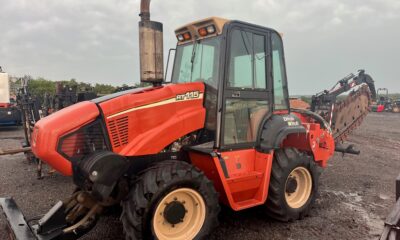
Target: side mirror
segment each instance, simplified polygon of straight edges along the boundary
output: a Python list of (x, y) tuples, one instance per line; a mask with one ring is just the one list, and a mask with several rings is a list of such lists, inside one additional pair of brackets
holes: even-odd
[(173, 68), (170, 73), (171, 74), (167, 74), (169, 73), (168, 69), (169, 71), (169, 64), (172, 52), (173, 54), (174, 52), (174, 55), (172, 59), (174, 59), (175, 55), (176, 49), (170, 48), (172, 49), (169, 49), (168, 57), (166, 65), (165, 73), (164, 82), (170, 82), (170, 80), (168, 81), (167, 79), (171, 79), (172, 72)]

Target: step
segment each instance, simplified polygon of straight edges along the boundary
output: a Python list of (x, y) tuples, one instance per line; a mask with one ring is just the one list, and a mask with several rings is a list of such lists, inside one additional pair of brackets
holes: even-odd
[(253, 172), (239, 173), (230, 175), (230, 178), (226, 180), (228, 184), (232, 193), (235, 193), (259, 188), (262, 181), (263, 176), (263, 172), (251, 171)]

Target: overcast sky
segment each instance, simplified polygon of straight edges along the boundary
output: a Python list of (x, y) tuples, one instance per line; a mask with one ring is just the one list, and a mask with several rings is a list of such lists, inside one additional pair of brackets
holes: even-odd
[[(365, 69), (375, 79), (377, 87), (387, 87), (392, 92), (400, 92), (400, 0), (218, 0), (152, 0), (151, 11), (153, 20), (164, 22), (164, 46), (166, 52), (177, 44), (173, 31), (176, 27), (198, 19), (214, 16), (240, 20), (274, 28), (283, 33), (289, 82), (289, 90), (291, 94), (311, 94), (329, 87), (342, 77), (361, 68)], [(138, 40), (139, 0), (0, 0), (0, 64), (9, 73), (15, 75), (29, 74), (35, 77), (41, 76), (53, 80), (61, 80), (75, 78), (80, 81), (95, 83), (106, 83), (115, 85), (132, 84), (139, 81)]]

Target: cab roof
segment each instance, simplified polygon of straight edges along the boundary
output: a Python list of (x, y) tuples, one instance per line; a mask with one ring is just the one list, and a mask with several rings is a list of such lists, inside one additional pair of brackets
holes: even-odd
[(207, 27), (207, 26), (214, 25), (216, 30), (215, 34), (209, 35), (205, 37), (208, 37), (218, 35), (222, 33), (224, 25), (227, 23), (231, 22), (231, 20), (226, 19), (218, 17), (211, 17), (204, 19), (193, 22), (185, 25), (175, 30), (175, 33), (177, 36), (188, 32), (193, 36), (197, 36), (199, 40), (200, 39), (204, 37), (198, 37), (198, 31), (200, 28)]

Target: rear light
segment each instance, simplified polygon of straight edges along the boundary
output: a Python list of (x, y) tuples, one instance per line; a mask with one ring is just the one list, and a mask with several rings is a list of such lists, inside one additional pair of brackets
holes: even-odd
[(66, 135), (62, 137), (59, 143), (58, 148), (58, 152), (70, 161), (79, 161), (85, 156), (94, 152), (105, 150), (108, 150), (105, 139), (105, 135), (101, 124), (99, 120), (96, 121), (85, 126), (72, 133)]

